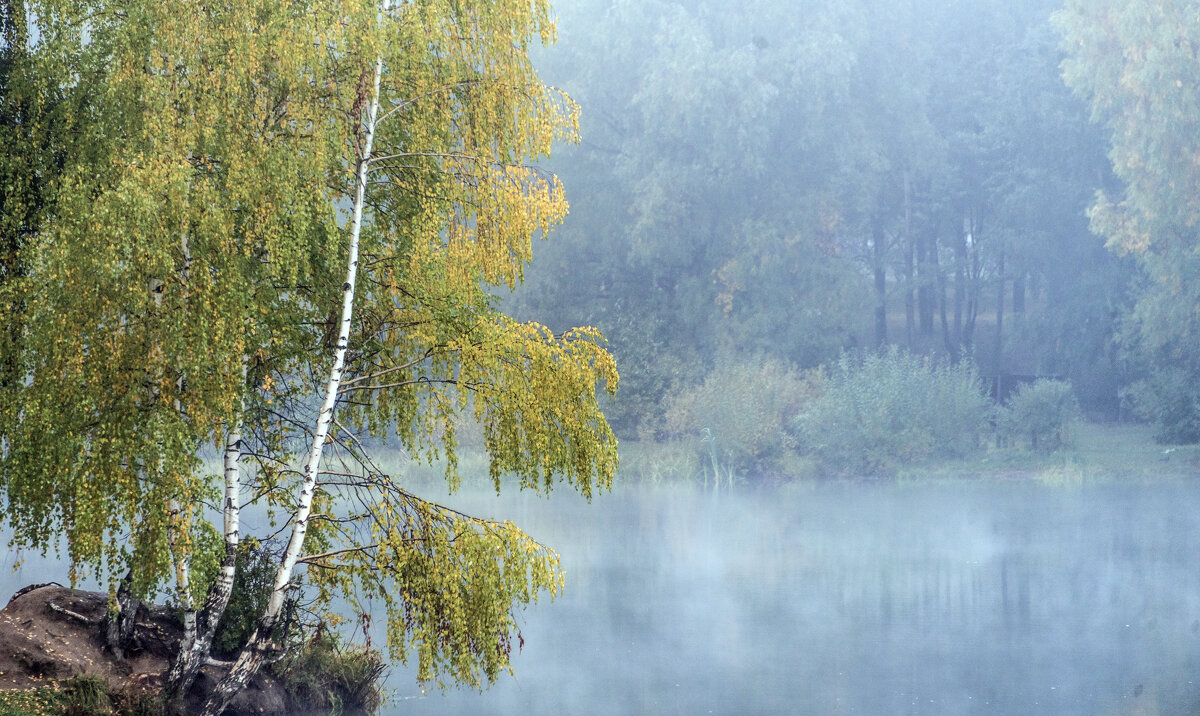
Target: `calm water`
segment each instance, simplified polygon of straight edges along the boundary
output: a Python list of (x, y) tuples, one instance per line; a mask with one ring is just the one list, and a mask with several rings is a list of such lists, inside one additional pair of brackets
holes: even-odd
[(560, 552), (568, 576), (566, 595), (525, 611), (525, 650), (514, 659), (516, 674), (485, 692), (420, 693), (408, 672), (393, 671), (394, 713), (662, 714), (1074, 714), (1195, 713), (1200, 709), (1200, 484), (1174, 483), (1165, 485), (1066, 489), (1027, 485), (838, 486), (779, 494), (724, 494), (719, 505), (700, 495), (657, 493), (602, 496), (589, 505), (564, 493), (548, 501), (523, 495), (504, 500), (465, 497), (463, 506), (513, 519)]
[[(514, 659), (516, 678), (505, 678), (487, 692), (421, 692), (410, 673), (396, 667), (389, 677), (395, 695), (390, 714), (610, 714), (1072, 714), (1197, 713), (1200, 709), (1200, 484), (1178, 482), (1160, 485), (1052, 488), (1029, 484), (843, 485), (776, 493), (724, 493), (717, 505), (705, 495), (663, 491), (600, 496), (590, 504), (565, 491), (549, 500), (528, 495), (459, 494), (452, 502), (478, 514), (514, 520), (561, 553), (568, 591), (555, 602), (544, 601), (523, 612), (525, 647)], [(65, 580), (65, 568), (51, 560), (31, 559), (14, 575), (11, 554), (0, 567), (0, 590), (7, 594), (30, 582)]]

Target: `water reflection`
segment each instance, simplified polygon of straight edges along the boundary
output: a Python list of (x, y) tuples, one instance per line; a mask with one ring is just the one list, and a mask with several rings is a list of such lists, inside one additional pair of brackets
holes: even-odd
[[(1087, 714), (1196, 713), (1200, 701), (1200, 581), (1200, 489), (1179, 482), (1148, 486), (1103, 486), (1064, 490), (1031, 484), (839, 485), (780, 493), (722, 493), (720, 503), (689, 492), (618, 492), (587, 503), (567, 491), (548, 500), (529, 495), (459, 494), (450, 502), (476, 514), (511, 519), (560, 552), (567, 575), (567, 593), (554, 603), (543, 602), (524, 612), (524, 650), (513, 659), (516, 673), (486, 692), (421, 693), (410, 672), (397, 667), (391, 674), (395, 713), (655, 714)], [(0, 591), (9, 594), (26, 583), (65, 579), (65, 566), (32, 555), (15, 575), (9, 554), (0, 572)]]
[(485, 693), (420, 694), (406, 671), (392, 673), (400, 713), (798, 713), (927, 714), (932, 713), (1095, 714), (1195, 712), (1200, 692), (1194, 683), (1200, 652), (1200, 490), (1174, 483), (1154, 486), (1107, 486), (1068, 490), (1029, 485), (832, 486), (809, 491), (723, 495), (719, 506), (698, 495), (663, 493), (609, 495), (587, 505), (573, 496), (496, 498), (466, 495), (462, 506), (513, 519), (561, 552), (569, 583), (564, 598), (526, 611), (525, 649), (514, 661), (517, 674)]

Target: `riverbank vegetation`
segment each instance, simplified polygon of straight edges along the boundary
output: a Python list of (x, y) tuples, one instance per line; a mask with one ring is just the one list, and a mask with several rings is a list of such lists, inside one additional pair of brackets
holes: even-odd
[[(734, 455), (735, 473), (752, 460), (787, 461), (781, 434), (756, 434), (701, 404), (713, 392), (731, 393), (769, 365), (762, 381), (836, 365), (842, 352), (901, 348), (944, 365), (970, 359), (991, 394), (1006, 405), (1015, 386), (1041, 378), (1068, 383), (1083, 416), (1102, 423), (1147, 420), (1164, 446), (1200, 440), (1196, 232), (1199, 81), (1192, 47), (1200, 46), (1200, 31), (1186, 3), (1062, 0), (894, 3), (877, 0), (795, 4), (761, 0), (727, 5), (656, 0), (629, 5), (600, 0), (575, 0), (558, 7), (567, 42), (543, 59), (544, 74), (584, 105), (582, 142), (549, 162), (573, 195), (572, 211), (555, 244), (540, 247), (527, 283), (508, 300), (514, 311), (556, 324), (591, 323), (604, 331), (627, 379), (607, 413), (622, 440), (673, 439), (710, 428)], [(1047, 449), (1058, 437), (1033, 433), (1005, 438)], [(895, 445), (895, 452), (924, 451), (919, 438)], [(859, 469), (880, 467), (868, 456)]]
[[(620, 442), (621, 471), (613, 486), (618, 490), (665, 486), (707, 488), (716, 483), (747, 489), (784, 487), (790, 484), (834, 480), (1043, 479), (1056, 482), (1077, 471), (1091, 480), (1150, 480), (1185, 476), (1200, 471), (1200, 445), (1165, 446), (1155, 441), (1155, 426), (1145, 422), (1088, 421), (1066, 381), (1038, 380), (1015, 389), (1006, 404), (995, 404), (970, 362), (952, 366), (895, 349), (881, 354), (848, 354), (829, 367), (805, 372), (785, 369), (768, 361), (756, 368), (726, 369), (719, 384), (703, 384), (670, 407), (675, 420), (659, 434), (651, 432)], [(467, 488), (491, 489), (491, 479), (486, 477), (478, 427), (465, 420), (456, 428), (462, 442), (461, 458)], [(423, 465), (399, 450), (382, 447), (379, 464), (420, 484), (436, 483), (441, 467)]]
[[(832, 478), (841, 480), (935, 481), (988, 480), (1033, 480), (1056, 484), (1069, 484), (1074, 480), (1090, 482), (1149, 482), (1193, 477), (1200, 472), (1200, 445), (1165, 447), (1154, 440), (1152, 426), (1079, 421), (1070, 426), (1074, 437), (1070, 446), (1051, 452), (1034, 452), (1019, 446), (986, 444), (968, 457), (927, 459), (898, 465), (890, 472), (871, 477), (842, 474)], [(709, 480), (707, 447), (698, 438), (684, 441), (660, 442), (623, 441), (621, 453), (623, 470), (614, 490), (670, 488), (703, 489)], [(734, 489), (783, 488), (827, 481), (832, 477), (801, 456), (793, 456), (790, 463), (795, 469), (785, 477), (763, 483), (747, 473), (735, 479)]]
[[(547, 492), (564, 483), (588, 498), (612, 486), (622, 438), (627, 483), (690, 482), (713, 490), (827, 479), (909, 479), (912, 475), (1027, 476), (1069, 486), (1093, 474), (1140, 476), (1191, 469), (1200, 430), (1200, 68), (1200, 23), (1187, 3), (1159, 0), (804, 1), (565, 0), (553, 11), (546, 0), (224, 2), (11, 0), (0, 2), (0, 511), (19, 549), (65, 548), (70, 577), (97, 576), (109, 590), (108, 647), (124, 654), (141, 600), (170, 599), (184, 626), (163, 685), (164, 699), (178, 700), (214, 654), (235, 661), (201, 708), (213, 716), (252, 680), (287, 623), (290, 594), (306, 589), (325, 608), (338, 596), (384, 604), (390, 655), (415, 658), (420, 681), (486, 686), (506, 671), (519, 631), (516, 610), (563, 585), (556, 554), (512, 525), (461, 514), (409, 489), (432, 471), (451, 490), (464, 479)], [(283, 542), (259, 570), (240, 511), (253, 504), (277, 517)], [(237, 602), (231, 595), (247, 577), (270, 591), (266, 599)], [(557, 240), (535, 252), (533, 240), (562, 225)]]

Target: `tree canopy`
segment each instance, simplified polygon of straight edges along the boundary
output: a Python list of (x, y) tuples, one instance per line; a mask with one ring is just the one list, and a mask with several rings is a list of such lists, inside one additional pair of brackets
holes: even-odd
[(544, 73), (589, 109), (583, 118), (581, 142), (556, 156), (551, 165), (576, 192), (559, 240), (538, 250), (539, 269), (510, 304), (562, 326), (585, 320), (603, 329), (628, 378), (609, 416), (622, 437), (663, 436), (665, 407), (734, 363), (757, 367), (765, 359), (807, 369), (835, 360), (842, 350), (897, 344), (923, 354), (978, 360), (981, 372), (1069, 376), (1092, 409), (1112, 409), (1119, 375), (1111, 334), (1131, 271), (1090, 232), (1084, 212), (1098, 187), (1111, 185), (1102, 132), (1089, 124), (1087, 107), (1061, 82), (1059, 35), (1050, 22), (1055, 0), (963, 2), (742, 2), (574, 0), (559, 7), (563, 46), (543, 59)]
[(1196, 63), (1196, 49), (1200, 44), (1200, 21), (1192, 4), (1170, 0), (1134, 2), (1114, 0), (1096, 3), (1068, 2), (1057, 18), (1069, 56), (1063, 67), (1066, 81), (1090, 103), (1094, 117), (1111, 131), (1109, 159), (1123, 186), (1100, 193), (1090, 213), (1093, 230), (1106, 239), (1111, 249), (1134, 256), (1142, 270), (1134, 307), (1125, 318), (1121, 333), (1124, 353), (1132, 368), (1133, 392), (1143, 413), (1155, 421), (1159, 439), (1169, 442), (1200, 441), (1200, 359), (1200, 318), (1196, 313), (1200, 244), (1198, 239), (1200, 171), (1200, 70)]
[[(515, 623), (510, 610), (561, 584), (554, 554), (509, 524), (476, 519), (423, 500), (373, 464), (368, 438), (387, 436), (415, 456), (446, 459), (448, 480), (457, 481), (455, 428), (464, 413), (481, 422), (492, 478), (514, 474), (522, 487), (549, 490), (559, 475), (587, 495), (610, 484), (617, 445), (595, 401), (598, 387), (616, 390), (616, 367), (594, 328), (558, 332), (505, 317), (488, 287), (516, 285), (535, 239), (560, 222), (567, 209), (559, 181), (526, 163), (575, 135), (577, 109), (568, 97), (541, 84), (527, 57), (530, 44), (554, 39), (546, 2), (236, 1), (215, 6), (183, 2), (31, 2), (40, 40), (25, 43), (19, 70), (7, 76), (37, 89), (38, 103), (62, 96), (61, 118), (30, 114), (31, 134), (68, 121), (73, 149), (55, 171), (37, 169), (50, 207), (31, 228), (5, 230), (3, 301), (20, 308), (21, 327), (5, 345), (2, 496), (17, 544), (44, 549), (63, 536), (73, 566), (113, 581), (130, 568), (128, 588), (143, 598), (167, 587), (185, 613), (188, 632), (173, 674), (183, 687), (205, 654), (232, 582), (243, 502), (269, 504), (281, 514), (291, 535), (269, 606), (228, 683), (209, 705), (212, 711), (258, 667), (300, 564), (320, 601), (344, 590), (378, 596), (387, 602), (390, 646), (399, 657), (415, 648), (422, 678), (444, 677), (476, 685), (505, 669)], [(206, 445), (225, 451), (225, 476), (209, 475), (199, 455)], [(6, 145), (6, 168), (23, 160)]]

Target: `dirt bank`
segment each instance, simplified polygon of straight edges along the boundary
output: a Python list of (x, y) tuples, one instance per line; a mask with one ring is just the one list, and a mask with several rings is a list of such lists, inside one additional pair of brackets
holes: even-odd
[[(82, 674), (92, 674), (104, 678), (114, 690), (154, 692), (160, 687), (171, 654), (181, 635), (181, 627), (174, 612), (163, 606), (144, 607), (137, 616), (136, 649), (123, 661), (116, 660), (104, 645), (102, 622), (107, 606), (107, 594), (74, 590), (55, 584), (28, 586), (19, 591), (0, 612), (0, 690), (38, 688)], [(289, 714), (284, 691), (276, 680), (264, 673), (231, 706), (227, 714)], [(198, 709), (206, 692), (223, 673), (216, 666), (205, 666), (188, 696), (189, 710)]]

